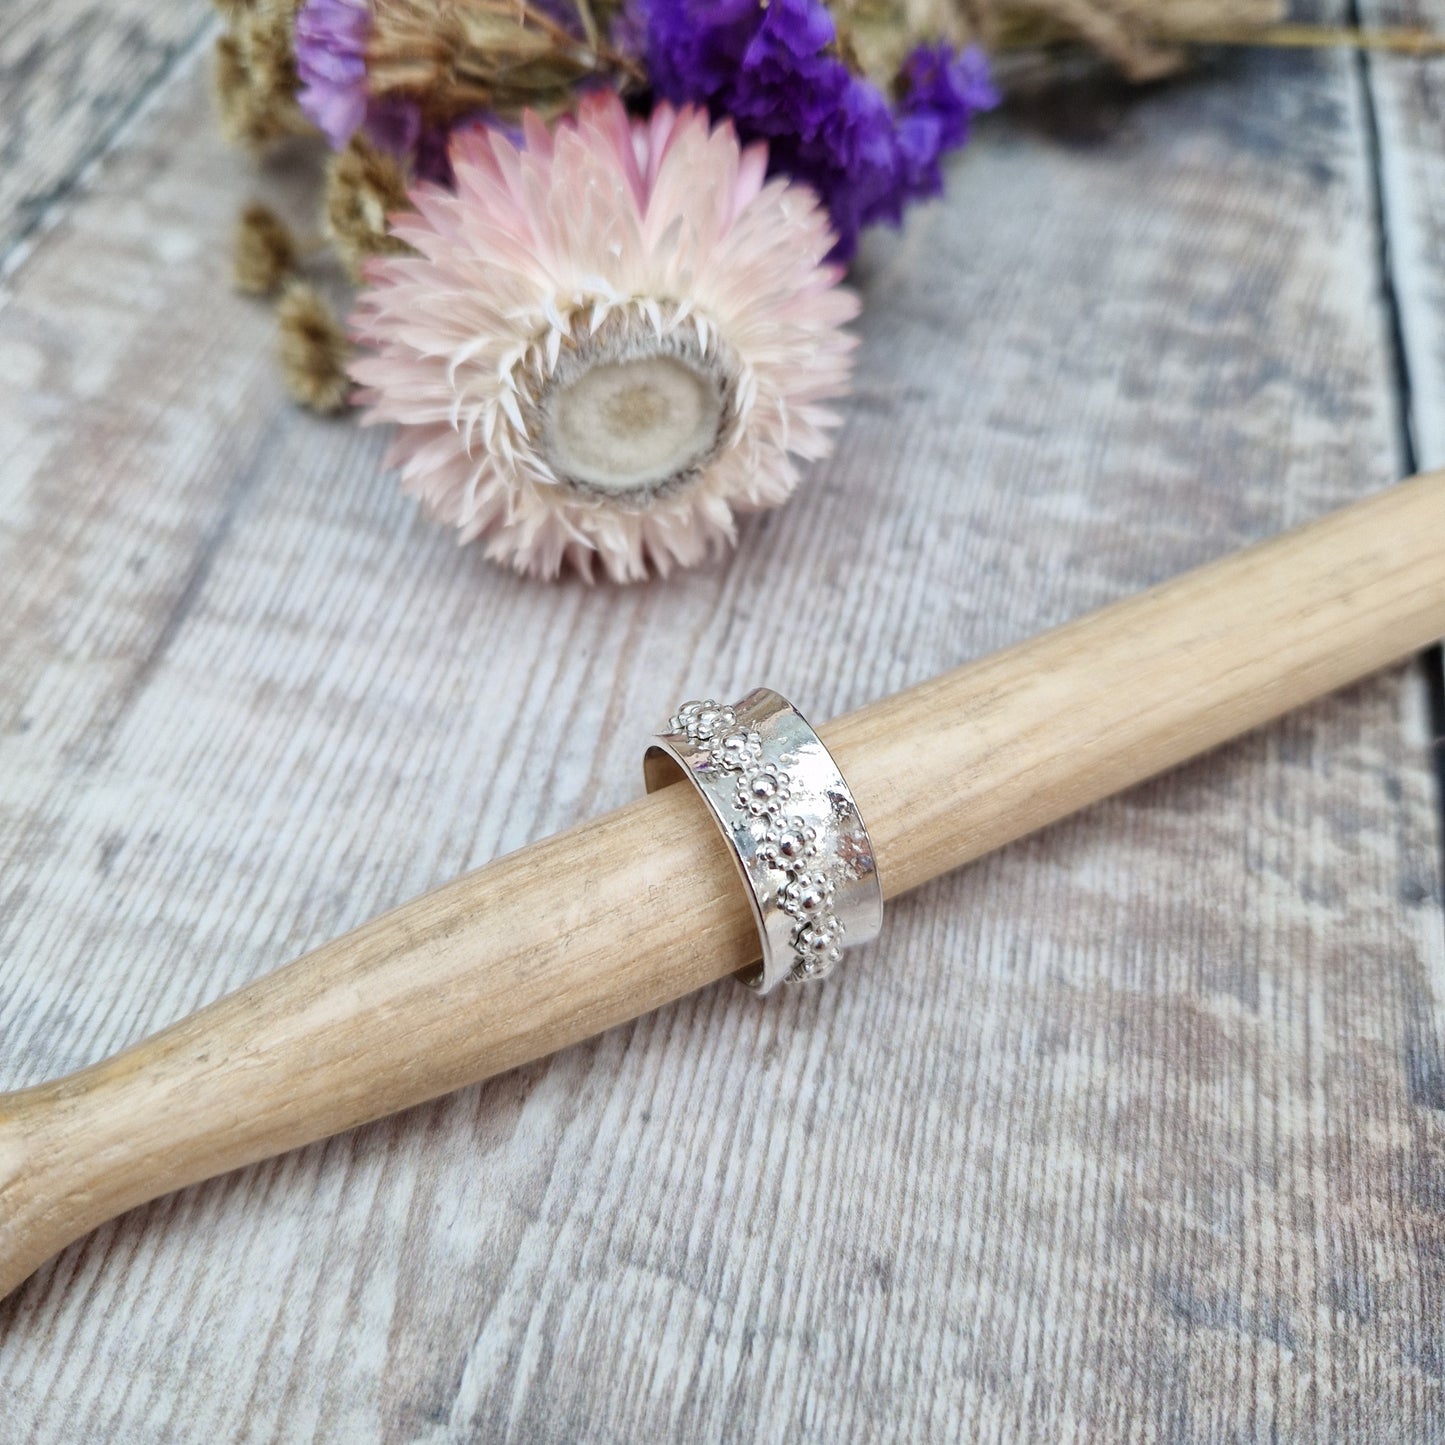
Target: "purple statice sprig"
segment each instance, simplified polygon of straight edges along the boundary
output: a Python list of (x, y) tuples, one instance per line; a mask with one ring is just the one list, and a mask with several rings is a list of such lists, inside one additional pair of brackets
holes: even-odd
[(974, 115), (997, 107), (1001, 99), (991, 80), (987, 59), (981, 49), (972, 45), (960, 51), (941, 43), (916, 47), (905, 60), (901, 75), (903, 94), (896, 108), (897, 134), (905, 172), (905, 188), (908, 198), (936, 197), (943, 189), (941, 157), (966, 143)]
[(366, 50), (371, 27), (370, 0), (306, 0), (295, 21), (295, 51), (300, 88), (297, 98), (301, 110), (324, 135), (333, 149), (342, 150), (358, 131), (380, 149), (409, 161), (417, 177), (449, 183), (451, 175), (447, 154), (449, 128), (425, 123), (419, 102), (404, 96), (372, 96), (369, 91)]
[(982, 52), (972, 46), (961, 51), (944, 44), (919, 46), (906, 58), (894, 104), (868, 78), (855, 74), (837, 52), (835, 23), (820, 0), (647, 0), (647, 67), (656, 95), (674, 104), (703, 104), (715, 119), (732, 119), (742, 139), (768, 142), (771, 168), (814, 187), (829, 211), (838, 237), (836, 256), (851, 258), (862, 228), (878, 220), (898, 223), (908, 202), (938, 194), (942, 186), (941, 157), (966, 141), (974, 114), (998, 104)]
[[(372, 26), (371, 0), (305, 0), (296, 17), (294, 28), (296, 66), (301, 86), (297, 98), (302, 112), (324, 134), (334, 149), (342, 149), (356, 132), (365, 127), (372, 142), (398, 154), (436, 141), (423, 133), (420, 106), (404, 97), (372, 97), (368, 87), (367, 48)], [(532, 10), (558, 26), (575, 32), (580, 24), (574, 0), (528, 0)]]
[[(653, 94), (676, 105), (701, 104), (715, 120), (731, 120), (743, 141), (766, 141), (772, 170), (813, 187), (832, 217), (839, 260), (853, 256), (861, 229), (879, 220), (898, 224), (908, 203), (940, 193), (942, 157), (966, 141), (974, 115), (998, 103), (981, 50), (937, 44), (917, 46), (904, 61), (892, 101), (869, 79), (854, 72), (840, 55), (836, 26), (824, 0), (624, 0), (613, 37), (628, 57), (643, 61)], [(360, 131), (374, 144), (409, 161), (418, 175), (446, 182), (448, 132), (490, 118), (472, 115), (445, 125), (424, 124), (420, 100), (409, 96), (373, 96), (368, 89), (367, 50), (372, 24), (370, 0), (305, 0), (294, 23), (300, 107), (338, 150)], [(530, 0), (540, 12), (561, 25), (577, 24), (573, 0)]]
[(320, 129), (334, 149), (342, 149), (365, 122), (368, 106), (366, 49), (371, 23), (368, 0), (306, 0), (295, 18), (295, 54), (300, 87), (297, 98), (301, 111)]

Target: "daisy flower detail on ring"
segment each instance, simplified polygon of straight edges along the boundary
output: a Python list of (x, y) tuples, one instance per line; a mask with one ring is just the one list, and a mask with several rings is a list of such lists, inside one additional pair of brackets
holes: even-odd
[(798, 463), (826, 456), (836, 416), (823, 404), (847, 391), (854, 340), (843, 328), (859, 308), (828, 256), (835, 240), (825, 212), (809, 188), (766, 176), (766, 147), (741, 148), (729, 123), (713, 127), (702, 110), (658, 106), (649, 120), (633, 120), (612, 92), (596, 92), (552, 130), (526, 116), (520, 146), (498, 130), (467, 128), (452, 138), (455, 191), (424, 182), (411, 192), (416, 211), (393, 217), (392, 229), (416, 254), (373, 258), (352, 323), (358, 340), (369, 352), (352, 363), (367, 421), (397, 424), (388, 460), (429, 513), (519, 572), (552, 578), (565, 566), (627, 582), (696, 563), (734, 542), (736, 514), (782, 504), (799, 483)]

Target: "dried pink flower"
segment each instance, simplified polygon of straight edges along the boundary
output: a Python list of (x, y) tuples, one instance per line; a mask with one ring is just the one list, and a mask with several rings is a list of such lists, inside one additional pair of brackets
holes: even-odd
[(529, 115), (521, 148), (497, 131), (464, 130), (453, 140), (454, 191), (423, 183), (411, 193), (417, 212), (394, 217), (393, 231), (417, 253), (371, 260), (354, 322), (358, 340), (375, 352), (352, 363), (370, 421), (399, 425), (389, 459), (429, 512), (519, 571), (553, 577), (566, 563), (590, 578), (596, 559), (609, 577), (622, 582), (696, 563), (735, 540), (735, 514), (781, 504), (799, 482), (797, 462), (825, 456), (836, 417), (822, 403), (847, 391), (854, 340), (842, 328), (858, 309), (827, 257), (835, 239), (812, 191), (781, 180), (765, 181), (766, 149), (740, 148), (729, 124), (712, 130), (703, 112), (659, 106), (649, 121), (631, 121), (615, 94), (585, 96), (577, 116), (549, 131)]

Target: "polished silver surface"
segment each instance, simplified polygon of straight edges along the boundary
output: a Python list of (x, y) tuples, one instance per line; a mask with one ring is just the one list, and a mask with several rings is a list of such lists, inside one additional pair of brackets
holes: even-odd
[(756, 689), (736, 704), (724, 705), (711, 700), (685, 702), (645, 753), (644, 770), (649, 793), (676, 780), (679, 772), (694, 784), (726, 838), (749, 893), (762, 944), (762, 962), (739, 975), (749, 986), (764, 994), (780, 982), (822, 978), (836, 965), (844, 948), (872, 941), (882, 926), (882, 894), (867, 831), (848, 786), (817, 734), (790, 703), (770, 689)]

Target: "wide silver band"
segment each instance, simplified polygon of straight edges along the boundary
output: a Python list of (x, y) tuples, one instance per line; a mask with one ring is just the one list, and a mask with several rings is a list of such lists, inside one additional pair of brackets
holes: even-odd
[(694, 784), (724, 835), (749, 893), (762, 944), (762, 963), (739, 975), (751, 987), (765, 993), (781, 982), (823, 977), (836, 965), (843, 948), (872, 941), (882, 926), (882, 894), (868, 834), (847, 784), (817, 734), (789, 702), (771, 690), (758, 688), (730, 707), (710, 700), (685, 702), (648, 749), (643, 764), (649, 793), (676, 780), (679, 772)]

